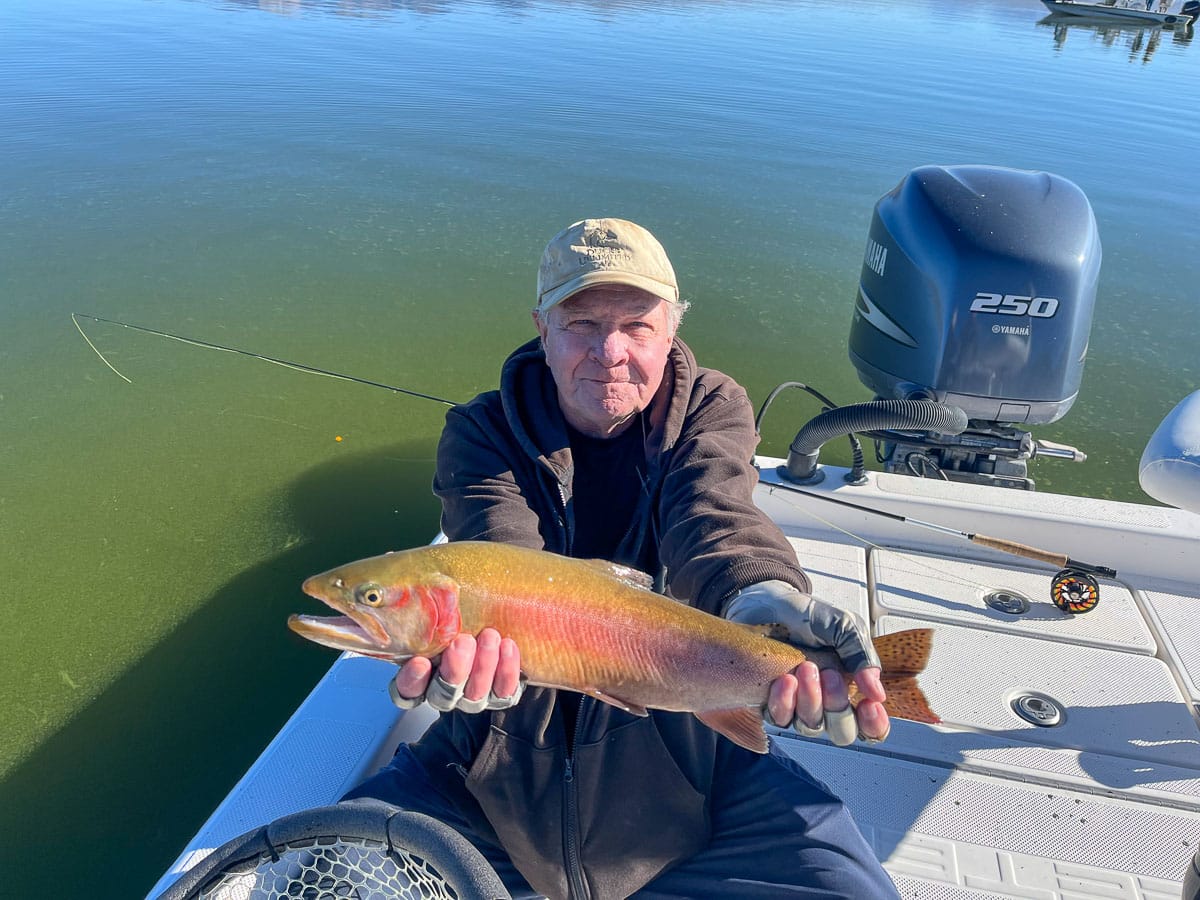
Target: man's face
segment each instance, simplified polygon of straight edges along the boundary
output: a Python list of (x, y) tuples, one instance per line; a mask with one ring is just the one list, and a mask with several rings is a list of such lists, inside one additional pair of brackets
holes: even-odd
[(649, 404), (660, 385), (675, 331), (668, 302), (637, 288), (620, 285), (599, 285), (583, 290), (534, 319), (542, 339), (549, 368), (555, 381), (560, 405), (568, 423), (585, 434), (596, 437), (614, 437), (626, 429), (635, 415)]

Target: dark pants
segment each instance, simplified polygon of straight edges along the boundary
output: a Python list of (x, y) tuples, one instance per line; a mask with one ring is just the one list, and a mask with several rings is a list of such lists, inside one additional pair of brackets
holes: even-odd
[[(716, 779), (711, 795), (712, 839), (704, 850), (670, 868), (633, 895), (640, 900), (713, 897), (766, 898), (784, 897), (859, 900), (898, 898), (896, 890), (841, 801), (791, 759), (774, 749), (762, 757), (726, 743), (724, 758), (736, 757), (736, 764), (719, 767), (737, 776)], [(537, 897), (498, 844), (476, 832), (451, 800), (439, 792), (407, 746), (402, 746), (389, 766), (349, 793), (345, 799), (372, 797), (438, 819), (462, 833), (493, 866), (515, 898)]]

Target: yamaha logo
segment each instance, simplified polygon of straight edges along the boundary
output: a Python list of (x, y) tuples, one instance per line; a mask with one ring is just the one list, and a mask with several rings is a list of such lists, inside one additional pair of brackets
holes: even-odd
[(868, 238), (866, 252), (864, 260), (864, 264), (876, 273), (878, 276), (883, 277), (886, 265), (887, 253), (887, 248), (872, 239)]

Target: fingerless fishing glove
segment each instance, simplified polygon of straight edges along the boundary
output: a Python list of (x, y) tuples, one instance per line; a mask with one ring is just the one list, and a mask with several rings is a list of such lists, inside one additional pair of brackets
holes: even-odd
[[(835, 650), (848, 672), (854, 673), (864, 668), (880, 665), (866, 625), (858, 616), (803, 592), (781, 580), (770, 580), (748, 586), (732, 596), (724, 607), (723, 618), (744, 624), (779, 624), (789, 629), (789, 642), (800, 646), (829, 647)], [(811, 727), (797, 716), (792, 725), (801, 734), (812, 737), (826, 730), (834, 743), (845, 747), (857, 738), (857, 726), (852, 707), (839, 711), (825, 710), (823, 726)], [(764, 718), (771, 721), (769, 712), (764, 711)]]
[(470, 713), (506, 709), (515, 705), (520, 699), (525, 688), (526, 680), (522, 675), (515, 691), (510, 697), (502, 698), (490, 692), (487, 697), (476, 700), (470, 700), (463, 697), (465, 684), (452, 685), (443, 679), (440, 674), (435, 673), (431, 679), (425, 694), (414, 698), (406, 698), (400, 695), (394, 678), (389, 681), (389, 695), (394, 705), (403, 710), (411, 710), (425, 702), (435, 709), (446, 712), (456, 709)]

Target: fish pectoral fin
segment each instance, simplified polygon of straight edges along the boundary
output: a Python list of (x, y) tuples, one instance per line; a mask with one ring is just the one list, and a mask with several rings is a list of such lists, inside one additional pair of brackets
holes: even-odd
[(768, 738), (763, 726), (761, 711), (753, 707), (738, 707), (729, 709), (694, 712), (695, 716), (706, 725), (740, 746), (757, 753), (765, 754), (769, 748)]
[(596, 699), (604, 702), (631, 714), (641, 717), (646, 717), (648, 714), (647, 709), (639, 705), (607, 694), (595, 688), (585, 689), (583, 692)]

